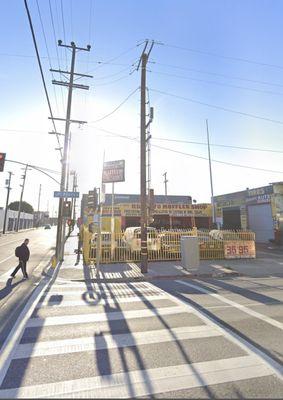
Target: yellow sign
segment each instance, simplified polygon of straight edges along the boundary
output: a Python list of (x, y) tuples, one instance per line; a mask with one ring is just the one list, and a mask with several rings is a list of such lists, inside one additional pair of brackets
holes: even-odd
[(249, 258), (255, 258), (256, 256), (255, 247), (255, 243), (256, 242), (252, 241), (230, 240), (232, 241), (225, 241), (224, 244), (224, 251), (225, 259), (230, 259)]
[[(173, 216), (184, 216), (207, 217), (211, 217), (211, 204), (155, 204), (154, 210), (153, 210), (152, 214), (165, 214)], [(128, 203), (126, 204), (122, 204), (119, 206), (121, 211), (121, 216), (140, 216), (140, 203)]]

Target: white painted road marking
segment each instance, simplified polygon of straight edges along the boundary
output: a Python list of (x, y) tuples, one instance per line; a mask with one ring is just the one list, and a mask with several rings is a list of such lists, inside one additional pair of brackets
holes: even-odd
[(107, 376), (97, 376), (72, 380), (29, 386), (23, 386), (19, 388), (11, 389), (5, 389), (0, 391), (0, 398), (37, 398), (64, 397), (68, 396), (77, 398), (82, 397), (95, 398), (125, 398), (141, 396), (177, 390), (189, 389), (199, 387), (237, 381), (266, 376), (270, 376), (270, 370), (254, 356), (243, 356), (218, 360), (178, 365), (144, 370), (138, 370), (114, 374)]
[(239, 304), (234, 301), (228, 299), (216, 293), (211, 292), (211, 291), (190, 283), (177, 280), (176, 282), (192, 288), (198, 290), (199, 292), (207, 294), (213, 297), (242, 311), (271, 325), (277, 328), (282, 330), (283, 328), (283, 323), (280, 322), (263, 314), (257, 312), (243, 305)]
[(73, 315), (58, 316), (52, 317), (48, 317), (43, 319), (39, 318), (30, 318), (25, 327), (53, 326), (56, 325), (62, 325), (83, 323), (96, 322), (102, 322), (112, 320), (127, 320), (133, 318), (142, 318), (155, 316), (160, 315), (168, 315), (182, 313), (189, 311), (183, 307), (185, 306), (176, 306), (174, 307), (168, 307), (151, 309), (133, 310), (121, 312), (117, 311), (118, 312), (105, 313)]
[[(36, 308), (47, 307), (60, 307), (84, 306), (88, 306), (92, 307), (96, 305), (104, 305), (102, 306), (109, 305), (117, 304), (117, 300), (112, 298), (106, 299), (97, 297), (92, 299), (89, 295), (87, 301), (81, 300), (64, 300), (64, 297), (61, 302), (55, 300), (51, 301), (52, 295), (48, 297), (43, 301), (38, 303)], [(119, 299), (119, 303), (125, 303), (140, 302), (167, 299), (166, 295), (163, 293), (160, 294), (151, 296), (152, 295), (146, 296), (133, 296)]]
[(201, 325), (197, 326), (181, 327), (169, 329), (164, 329), (152, 331), (147, 331), (118, 334), (113, 335), (109, 334), (106, 334), (100, 337), (99, 333), (95, 338), (95, 343), (94, 340), (94, 336), (69, 339), (57, 340), (44, 342), (23, 344), (19, 344), (14, 355), (14, 359), (63, 354), (68, 354), (76, 352), (80, 352), (135, 346), (151, 344), (155, 344), (163, 342), (169, 342), (190, 339), (194, 339), (221, 336), (222, 334), (215, 329), (206, 325)]

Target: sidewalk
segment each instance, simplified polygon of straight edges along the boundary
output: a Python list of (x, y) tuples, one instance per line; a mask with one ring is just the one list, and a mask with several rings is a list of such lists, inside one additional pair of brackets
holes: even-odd
[(101, 282), (105, 281), (110, 282), (140, 281), (156, 279), (164, 279), (193, 278), (221, 277), (241, 275), (229, 267), (225, 266), (225, 260), (207, 260), (201, 261), (198, 268), (188, 269), (183, 268), (180, 261), (170, 261), (148, 262), (148, 273), (142, 274), (140, 270), (140, 263), (123, 263), (101, 264), (99, 274), (97, 274), (96, 266), (84, 266), (81, 254), (79, 260), (75, 250), (77, 247), (77, 238), (76, 233), (72, 233), (66, 242), (65, 247), (65, 255), (64, 260), (58, 272), (57, 280), (62, 280), (81, 281), (90, 280), (94, 282)]

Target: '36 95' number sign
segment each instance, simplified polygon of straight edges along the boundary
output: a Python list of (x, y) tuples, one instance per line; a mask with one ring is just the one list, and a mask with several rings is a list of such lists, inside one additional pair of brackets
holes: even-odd
[(255, 248), (255, 242), (253, 241), (238, 241), (234, 240), (236, 241), (225, 241), (224, 246), (224, 251), (225, 257), (226, 259), (241, 258), (254, 258), (256, 257)]

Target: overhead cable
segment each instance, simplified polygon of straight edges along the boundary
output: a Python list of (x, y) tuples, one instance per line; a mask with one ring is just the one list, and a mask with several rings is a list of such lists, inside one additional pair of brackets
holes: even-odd
[(210, 75), (215, 76), (217, 76), (229, 79), (244, 81), (252, 83), (254, 83), (266, 85), (278, 87), (283, 87), (283, 84), (271, 82), (252, 79), (235, 76), (224, 74), (214, 72), (187, 67), (173, 65), (171, 64), (166, 64), (154, 61), (151, 61), (150, 63), (171, 68), (177, 69), (194, 72)]
[(283, 69), (282, 65), (261, 62), (249, 59), (231, 56), (227, 56), (210, 52), (194, 49), (176, 45), (172, 45), (164, 43), (162, 44), (167, 47), (174, 48), (182, 50), (199, 54), (206, 55), (229, 60), (253, 64), (266, 67), (270, 67), (279, 69)]
[(261, 120), (278, 124), (282, 125), (283, 121), (270, 118), (266, 117), (261, 117), (261, 116), (245, 112), (243, 112), (220, 106), (211, 104), (209, 103), (203, 102), (190, 98), (163, 91), (156, 89), (150, 88), (151, 91), (161, 94), (176, 98), (190, 102), (212, 108), (227, 112), (228, 112), (252, 118)]
[[(263, 152), (282, 153), (283, 153), (283, 150), (276, 150), (259, 148), (247, 147), (237, 146), (218, 144), (214, 144), (210, 143), (210, 146), (228, 148), (243, 150), (246, 150)], [(164, 138), (158, 137), (154, 137), (153, 140), (167, 141), (172, 142), (185, 143), (192, 144), (203, 145), (207, 146), (207, 143), (205, 142), (199, 142), (183, 140), (173, 139)]]
[[(260, 171), (265, 172), (278, 173), (282, 174), (283, 172), (283, 171), (273, 170), (243, 165), (241, 164), (232, 163), (219, 160), (211, 159), (213, 162), (226, 165), (248, 169)], [(205, 160), (207, 161), (209, 159), (206, 157), (200, 156), (193, 154), (180, 151), (165, 147), (153, 144), (152, 145), (152, 146), (157, 148), (175, 153), (195, 158)], [(106, 129), (96, 127), (96, 129), (113, 135), (119, 137), (123, 138), (139, 143), (139, 139), (140, 138), (123, 135), (110, 131)]]
[[(24, 0), (24, 2), (28, 18), (31, 31), (34, 45), (41, 76), (47, 101), (50, 114), (55, 132), (57, 132), (57, 131), (52, 110), (50, 101), (48, 93), (44, 76), (41, 62), (40, 58), (37, 44), (35, 34), (33, 27), (32, 21), (27, 2), (27, 0)], [(58, 135), (56, 134), (57, 139), (59, 147), (61, 147), (60, 145), (60, 141)], [(60, 148), (60, 154), (62, 158), (63, 156), (62, 151)]]
[(202, 79), (173, 74), (157, 71), (152, 70), (148, 70), (148, 72), (160, 75), (163, 75), (171, 77), (199, 82), (204, 83), (212, 84), (214, 85), (227, 87), (239, 89), (244, 90), (252, 91), (254, 92), (267, 94), (278, 95), (283, 96), (283, 92), (277, 92), (252, 88), (241, 86), (225, 83), (214, 81), (210, 81)]
[(120, 107), (126, 103), (128, 99), (134, 95), (140, 88), (141, 87), (138, 87), (127, 96), (116, 108), (109, 113), (105, 115), (101, 118), (98, 119), (94, 121), (90, 121), (90, 123), (96, 123), (105, 119), (115, 113)]

